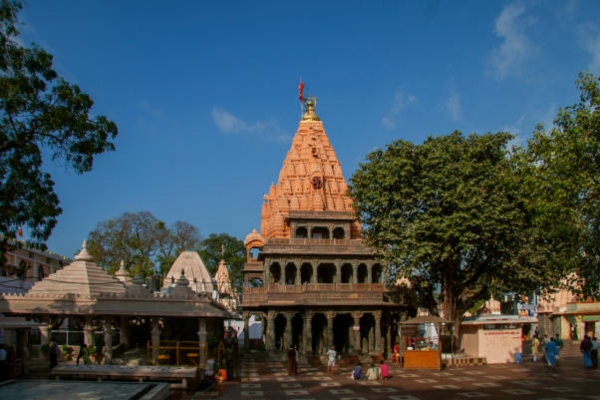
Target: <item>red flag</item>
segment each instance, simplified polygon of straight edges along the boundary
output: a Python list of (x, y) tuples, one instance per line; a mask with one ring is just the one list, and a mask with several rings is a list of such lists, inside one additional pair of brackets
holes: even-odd
[(298, 88), (299, 92), (299, 97), (298, 97), (300, 101), (303, 101), (304, 99), (303, 94), (304, 82), (303, 84), (301, 77), (300, 79), (300, 83)]

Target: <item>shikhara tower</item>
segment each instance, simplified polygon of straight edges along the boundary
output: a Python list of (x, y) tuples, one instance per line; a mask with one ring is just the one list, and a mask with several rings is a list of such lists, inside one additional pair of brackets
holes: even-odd
[(297, 346), (302, 356), (324, 355), (329, 346), (335, 345), (339, 353), (361, 355), (380, 354), (389, 350), (396, 340), (397, 322), (404, 309), (390, 300), (383, 282), (384, 266), (376, 260), (374, 251), (363, 244), (360, 238), (360, 225), (354, 218), (352, 200), (347, 193), (347, 186), (342, 169), (320, 119), (315, 112), (316, 98), (303, 98), (301, 85), (300, 98), (304, 106), (304, 113), (284, 162), (276, 185), (272, 184), (263, 201), (260, 233), (254, 229), (246, 238), (247, 261), (243, 269), (245, 285), (242, 298), (242, 306), (246, 332), (251, 315), (261, 316), (266, 348), (271, 353), (282, 351), (291, 345)]

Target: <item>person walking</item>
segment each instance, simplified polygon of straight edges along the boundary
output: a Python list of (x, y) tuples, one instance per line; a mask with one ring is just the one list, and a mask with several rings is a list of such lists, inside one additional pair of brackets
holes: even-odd
[(554, 367), (556, 364), (556, 359), (558, 352), (558, 348), (555, 342), (554, 343), (554, 338), (550, 338), (550, 339), (547, 344), (546, 342), (545, 349), (545, 354), (547, 365), (550, 367)]
[(595, 369), (599, 368), (598, 367), (598, 353), (599, 345), (596, 337), (593, 337), (591, 341), (592, 345), (590, 355), (592, 366)]
[(558, 350), (556, 354), (556, 364), (558, 364), (558, 360), (560, 359), (560, 354), (564, 346), (564, 343), (559, 334), (557, 333), (555, 336), (554, 341), (556, 345)]
[(537, 362), (537, 356), (539, 349), (540, 344), (539, 340), (537, 336), (534, 336), (531, 342), (531, 349), (533, 360), (533, 362)]
[(580, 344), (580, 350), (583, 355), (584, 366), (586, 369), (591, 368), (592, 368), (591, 353), (592, 347), (592, 343), (589, 336), (586, 335)]
[(328, 365), (327, 374), (330, 375), (334, 375), (336, 361), (337, 357), (337, 353), (335, 349), (335, 346), (331, 346), (327, 353), (328, 359)]

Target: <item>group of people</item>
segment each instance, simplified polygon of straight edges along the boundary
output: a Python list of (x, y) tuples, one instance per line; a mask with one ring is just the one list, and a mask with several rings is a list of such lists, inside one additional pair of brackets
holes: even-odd
[(382, 359), (377, 367), (373, 362), (363, 375), (363, 370), (362, 363), (359, 362), (353, 369), (351, 377), (354, 380), (358, 380), (363, 379), (372, 380), (385, 379), (389, 378), (389, 366), (385, 364), (385, 363)]
[[(541, 349), (542, 355), (542, 360), (547, 363), (548, 366), (553, 367), (557, 365), (560, 358), (560, 353), (564, 345), (563, 341), (557, 333), (554, 337), (548, 338), (548, 335), (544, 334), (541, 341), (539, 340), (538, 335), (534, 336), (531, 342), (531, 349), (534, 363), (538, 360), (538, 354)], [(598, 353), (599, 345), (596, 337), (585, 336), (580, 343), (580, 350), (583, 355), (584, 368), (588, 369), (593, 368), (598, 368)]]
[(543, 361), (545, 361), (549, 367), (555, 367), (557, 364), (560, 357), (560, 352), (564, 345), (563, 340), (559, 336), (559, 334), (556, 334), (555, 337), (548, 337), (548, 335), (544, 334), (541, 343), (537, 335), (534, 336), (531, 342), (531, 349), (534, 362), (537, 362), (537, 356), (541, 347)]

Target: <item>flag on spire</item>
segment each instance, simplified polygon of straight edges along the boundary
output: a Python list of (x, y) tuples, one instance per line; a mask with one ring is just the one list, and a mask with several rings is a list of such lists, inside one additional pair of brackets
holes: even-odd
[(298, 87), (299, 93), (299, 97), (298, 97), (300, 101), (304, 101), (303, 90), (305, 85), (304, 84), (302, 81), (301, 77), (300, 79), (300, 83)]

